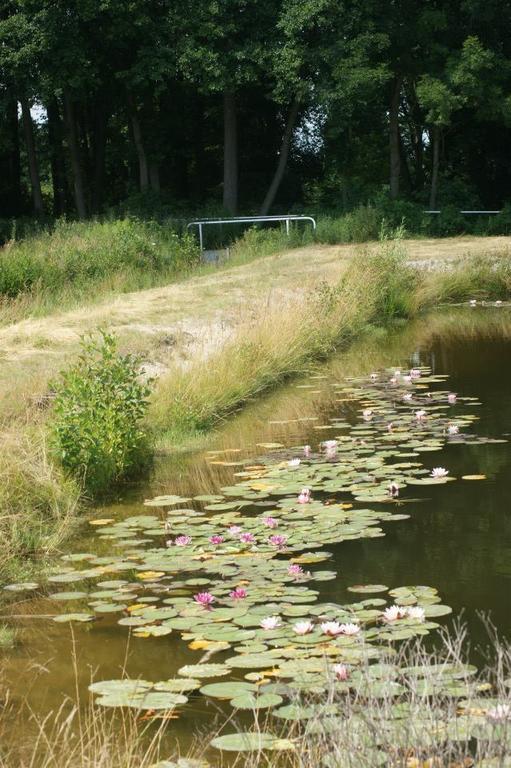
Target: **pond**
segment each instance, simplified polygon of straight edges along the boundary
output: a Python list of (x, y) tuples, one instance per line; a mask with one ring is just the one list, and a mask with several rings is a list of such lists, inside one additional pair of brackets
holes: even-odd
[[(199, 685), (236, 680), (269, 665), (265, 654), (289, 641), (282, 626), (265, 635), (259, 621), (280, 611), (277, 586), (285, 594), (288, 635), (293, 621), (315, 619), (308, 643), (312, 646), (322, 614), (314, 605), (330, 605), (329, 619), (359, 626), (408, 593), (385, 593), (407, 585), (426, 585), (432, 589), (408, 600), (426, 609), (426, 617), (404, 619), (409, 636), (461, 616), (468, 622), (472, 644), (484, 643), (485, 632), (477, 613), (489, 613), (500, 634), (510, 636), (509, 593), (511, 582), (511, 521), (509, 499), (511, 408), (511, 311), (507, 307), (450, 310), (388, 332), (376, 332), (313, 373), (245, 410), (219, 431), (205, 451), (160, 458), (149, 487), (131, 490), (123, 499), (98, 511), (95, 519), (68, 548), (69, 558), (62, 563), (64, 578), (49, 583), (49, 593), (79, 592), (66, 601), (28, 592), (9, 594), (9, 611), (20, 616), (20, 643), (3, 657), (3, 682), (13, 701), (27, 699), (34, 713), (43, 716), (79, 690), (85, 702), (89, 683), (126, 677), (154, 682), (174, 679), (185, 665), (196, 665), (215, 643), (228, 642), (205, 662), (220, 665), (244, 648), (255, 660), (201, 680)], [(159, 567), (163, 557), (184, 557), (172, 543), (178, 535), (193, 535), (202, 525), (207, 548), (232, 546), (228, 531), (236, 519), (241, 514), (242, 527), (261, 539), (262, 522), (255, 528), (245, 522), (251, 516), (269, 516), (263, 551), (275, 549), (260, 561), (250, 556), (251, 540), (237, 550), (238, 566), (227, 562), (218, 571), (205, 557), (182, 577), (174, 571), (170, 589)], [(200, 731), (233, 712), (228, 702), (194, 693), (179, 710), (179, 719), (169, 722), (169, 731), (185, 749)], [(211, 610), (212, 625), (225, 610), (236, 626), (229, 625), (201, 642), (205, 608), (192, 597), (202, 591), (218, 600)], [(395, 471), (399, 492), (392, 498), (387, 491), (393, 473), (370, 461), (384, 451), (390, 445), (404, 467)], [(200, 510), (199, 516), (170, 515), (166, 531), (154, 522), (125, 527), (121, 522), (140, 515), (164, 515), (179, 508)], [(247, 592), (268, 589), (268, 598), (258, 597), (251, 621), (228, 592), (236, 588)], [(105, 569), (92, 580), (66, 581), (66, 569), (92, 567)], [(326, 558), (302, 557), (301, 570), (314, 578), (289, 578), (288, 567), (303, 553), (331, 552)], [(310, 478), (312, 501), (298, 506), (293, 471), (301, 483)], [(69, 612), (96, 616), (93, 623), (58, 623), (51, 618)], [(128, 568), (111, 571), (107, 563), (123, 555), (139, 566), (134, 579)], [(405, 377), (411, 367), (420, 370), (417, 380), (389, 384), (397, 367)], [(144, 500), (163, 495), (183, 497), (154, 507), (143, 506)], [(429, 480), (434, 467), (447, 468), (452, 482)], [(147, 637), (147, 626), (163, 626), (167, 620), (172, 633)], [(137, 561), (137, 554), (159, 545), (164, 554)], [(340, 442), (329, 458), (319, 444), (336, 438)], [(343, 653), (353, 661), (356, 648), (348, 632)], [(232, 694), (234, 700), (250, 693), (250, 684)], [(379, 622), (380, 632), (395, 632), (390, 622)], [(277, 600), (278, 611), (264, 605), (272, 597)], [(311, 445), (312, 458), (304, 457), (303, 445)], [(377, 585), (366, 593), (353, 585)], [(73, 560), (73, 554), (90, 553), (90, 558)], [(211, 536), (222, 534), (222, 541), (210, 544)], [(237, 495), (247, 506), (234, 508)], [(363, 509), (375, 509), (374, 517), (362, 514)], [(456, 402), (448, 401), (447, 393), (457, 393)], [(302, 461), (294, 467), (287, 463), (295, 457)], [(243, 494), (232, 489), (244, 482)], [(333, 605), (345, 607), (336, 614)]]

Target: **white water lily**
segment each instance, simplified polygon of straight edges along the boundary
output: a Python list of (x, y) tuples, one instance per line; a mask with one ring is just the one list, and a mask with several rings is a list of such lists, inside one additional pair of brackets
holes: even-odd
[(295, 467), (300, 465), (301, 461), (299, 458), (294, 458), (288, 461), (288, 466), (291, 467)]
[(341, 634), (348, 636), (353, 636), (359, 634), (361, 629), (359, 625), (354, 623), (344, 623), (340, 625), (341, 630)]
[(337, 636), (343, 633), (342, 626), (339, 622), (335, 621), (331, 621), (327, 622), (324, 622), (320, 625), (322, 633), (331, 636)]
[(419, 621), (424, 621), (425, 617), (425, 610), (419, 606), (411, 606), (406, 609), (406, 613), (409, 618)]
[(373, 381), (377, 379), (378, 377), (378, 375), (374, 372), (370, 374), (371, 381), (372, 379)]
[(262, 629), (266, 630), (270, 630), (275, 629), (281, 626), (280, 617), (276, 616), (270, 616), (261, 620), (260, 625)]
[(496, 706), (487, 710), (486, 714), (489, 719), (498, 722), (502, 722), (511, 719), (511, 705), (507, 704), (497, 704)]
[(298, 635), (304, 635), (309, 633), (313, 631), (314, 627), (313, 622), (306, 620), (304, 621), (300, 621), (294, 624), (293, 631)]
[(368, 409), (364, 409), (362, 413), (362, 416), (365, 421), (369, 421), (371, 420), (373, 416), (373, 412), (371, 409), (367, 408)]
[(403, 396), (403, 401), (407, 402), (411, 401), (413, 397), (412, 393), (405, 393)]
[(415, 412), (416, 421), (421, 422), (425, 420), (427, 414), (425, 410), (419, 410)]
[(407, 609), (404, 607), (396, 605), (393, 605), (388, 607), (383, 611), (382, 616), (383, 620), (387, 622), (392, 622), (406, 617), (407, 613)]
[(449, 474), (448, 470), (442, 467), (436, 467), (432, 469), (430, 476), (433, 478), (441, 478), (445, 477)]
[(455, 424), (451, 424), (447, 426), (447, 431), (449, 435), (455, 435), (459, 433), (459, 427)]
[(403, 375), (402, 380), (407, 383), (409, 383), (412, 381), (412, 377), (409, 375)]
[(416, 368), (411, 368), (409, 374), (412, 379), (416, 378), (420, 378), (421, 374), (421, 373), (420, 369)]
[(471, 306), (475, 306), (477, 305), (477, 301), (476, 299), (473, 299), (469, 300), (469, 305)]

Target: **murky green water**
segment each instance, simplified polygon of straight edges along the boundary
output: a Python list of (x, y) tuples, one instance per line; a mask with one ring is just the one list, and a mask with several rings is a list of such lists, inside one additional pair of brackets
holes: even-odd
[[(476, 434), (498, 437), (511, 433), (511, 313), (505, 309), (451, 311), (390, 334), (372, 338), (322, 368), (315, 376), (294, 384), (244, 412), (216, 436), (208, 452), (161, 459), (149, 488), (133, 490), (125, 499), (99, 512), (98, 517), (120, 518), (143, 512), (142, 500), (160, 493), (177, 493), (185, 496), (216, 492), (224, 485), (233, 484), (238, 467), (215, 462), (236, 462), (263, 452), (257, 443), (278, 441), (290, 447), (308, 443), (314, 446), (336, 433), (321, 428), (333, 414), (351, 417), (331, 386), (345, 375), (364, 373), (388, 365), (427, 365), (436, 374), (449, 375), (448, 388), (460, 395), (478, 397), (482, 405), (472, 407), (479, 417), (473, 429)], [(382, 525), (385, 537), (354, 540), (327, 547), (335, 556), (324, 566), (338, 571), (338, 579), (320, 584), (320, 599), (344, 604), (356, 598), (346, 587), (359, 583), (382, 583), (392, 587), (408, 584), (426, 584), (438, 588), (443, 602), (453, 607), (455, 617), (462, 615), (468, 622), (474, 643), (485, 639), (477, 612), (488, 612), (501, 633), (510, 636), (509, 590), (511, 585), (511, 525), (509, 480), (511, 469), (511, 444), (447, 445), (442, 451), (420, 456), (426, 467), (445, 466), (456, 478), (472, 474), (486, 474), (486, 481), (456, 481), (445, 485), (414, 488), (413, 497), (421, 500), (402, 507), (411, 519)], [(14, 700), (27, 698), (34, 712), (42, 714), (58, 707), (64, 696), (75, 697), (75, 674), (72, 658), (71, 628), (40, 617), (56, 613), (56, 603), (41, 598), (22, 602), (11, 609), (22, 615), (20, 644), (3, 658), (3, 682)], [(190, 651), (176, 632), (166, 637), (128, 640), (127, 628), (118, 626), (115, 617), (104, 617), (95, 624), (75, 626), (74, 633), (78, 663), (78, 686), (85, 700), (90, 679), (119, 678), (124, 667), (129, 676), (154, 680), (170, 678), (183, 664), (196, 663), (200, 654)], [(221, 710), (217, 703), (195, 696), (168, 729), (185, 744)], [(96, 530), (88, 528), (69, 548), (73, 551), (108, 551), (110, 543), (98, 541)]]

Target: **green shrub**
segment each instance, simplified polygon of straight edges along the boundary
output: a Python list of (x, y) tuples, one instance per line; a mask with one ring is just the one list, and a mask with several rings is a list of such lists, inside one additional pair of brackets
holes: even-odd
[(81, 354), (77, 362), (63, 374), (57, 386), (52, 426), (56, 453), (63, 467), (78, 478), (87, 493), (93, 496), (104, 493), (110, 488), (138, 471), (146, 464), (149, 455), (147, 435), (140, 424), (146, 412), (149, 386), (141, 381), (138, 357), (118, 354), (116, 338), (103, 332), (100, 342), (83, 340)]

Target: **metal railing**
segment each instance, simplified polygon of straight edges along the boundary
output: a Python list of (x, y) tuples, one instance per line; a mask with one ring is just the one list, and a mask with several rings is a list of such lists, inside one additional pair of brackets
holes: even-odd
[[(499, 214), (502, 212), (499, 210), (460, 210), (459, 213), (465, 215), (480, 215), (495, 214)], [(422, 213), (431, 214), (439, 214), (443, 211), (439, 210), (426, 210)]]
[(286, 234), (289, 236), (290, 232), (290, 222), (295, 221), (308, 221), (312, 223), (313, 230), (316, 230), (316, 222), (314, 218), (310, 216), (292, 215), (277, 215), (273, 216), (256, 216), (234, 217), (226, 219), (205, 219), (193, 221), (187, 224), (187, 231), (194, 227), (198, 227), (200, 250), (204, 251), (204, 238), (203, 227), (212, 225), (251, 223), (276, 222), (286, 222)]

